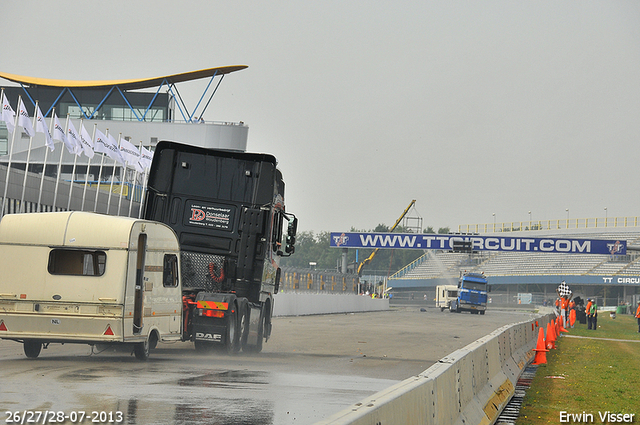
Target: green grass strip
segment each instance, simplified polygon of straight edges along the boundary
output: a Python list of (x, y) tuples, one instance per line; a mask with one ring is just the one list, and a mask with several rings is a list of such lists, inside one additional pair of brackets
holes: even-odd
[[(640, 423), (640, 337), (636, 319), (629, 315), (619, 315), (613, 320), (608, 313), (599, 313), (597, 330), (588, 330), (586, 325), (576, 323), (575, 327), (557, 341), (556, 349), (547, 352), (547, 364), (539, 366), (531, 386), (527, 391), (516, 425), (574, 423), (609, 423), (606, 419), (602, 421), (600, 415), (606, 415), (606, 412), (631, 415), (633, 423)], [(624, 417), (618, 415), (616, 423), (624, 422)], [(581, 419), (570, 415), (583, 415)]]

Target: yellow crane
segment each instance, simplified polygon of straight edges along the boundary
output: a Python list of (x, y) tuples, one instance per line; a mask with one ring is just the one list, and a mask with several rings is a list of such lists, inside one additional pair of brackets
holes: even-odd
[[(360, 277), (362, 270), (364, 266), (370, 263), (377, 253), (380, 248), (376, 248), (366, 259), (359, 264), (357, 272)], [(389, 233), (393, 232), (398, 225), (408, 212), (415, 204), (416, 200), (414, 199), (404, 211), (394, 224), (389, 231)]]

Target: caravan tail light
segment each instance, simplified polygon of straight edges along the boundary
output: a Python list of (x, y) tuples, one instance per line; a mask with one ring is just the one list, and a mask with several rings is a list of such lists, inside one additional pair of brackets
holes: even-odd
[(111, 328), (109, 324), (103, 335), (112, 336), (114, 335), (114, 333)]
[(0, 331), (7, 331), (7, 328), (4, 322), (5, 321), (0, 321)]

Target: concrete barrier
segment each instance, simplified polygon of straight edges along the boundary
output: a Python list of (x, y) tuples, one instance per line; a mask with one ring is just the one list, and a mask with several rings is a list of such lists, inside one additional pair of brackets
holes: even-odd
[(403, 381), (317, 423), (328, 425), (354, 424), (359, 425), (423, 424), (454, 425), (493, 424), (504, 407), (514, 394), (516, 382), (524, 369), (534, 357), (533, 349), (537, 340), (538, 329), (556, 318), (554, 314), (545, 314), (531, 320), (503, 327), (444, 358), (421, 374)]
[(298, 293), (291, 292), (287, 293), (279, 293), (274, 296), (274, 303), (273, 316), (294, 316), (320, 314), (343, 313), (389, 310), (389, 299), (372, 299), (371, 297), (352, 294), (312, 293)]

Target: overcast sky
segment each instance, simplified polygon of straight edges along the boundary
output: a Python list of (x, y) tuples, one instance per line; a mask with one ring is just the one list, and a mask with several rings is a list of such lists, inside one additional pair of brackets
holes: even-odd
[[(125, 1), (1, 1), (0, 24), (3, 36), (0, 71), (34, 77), (85, 80), (144, 78), (228, 65), (246, 65), (250, 68), (226, 76), (204, 117), (208, 120), (245, 122), (249, 127), (248, 150), (275, 154), (285, 177), (287, 209), (300, 217), (300, 231), (348, 231), (351, 227), (368, 230), (381, 223), (392, 225), (413, 198), (417, 201), (412, 216), (421, 215), (425, 226), (457, 228), (459, 224), (494, 222), (521, 221), (555, 219), (578, 218), (606, 216), (640, 216), (640, 179), (637, 172), (640, 146), (640, 2), (631, 1), (320, 1)], [(190, 106), (196, 103), (208, 80), (178, 86)]]

